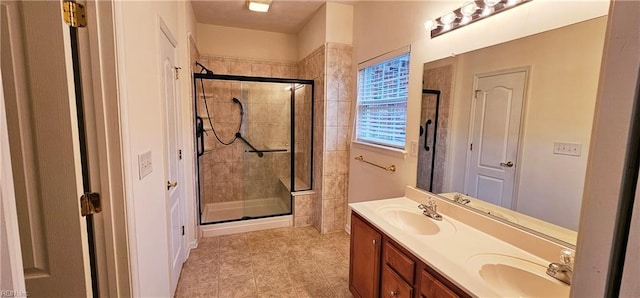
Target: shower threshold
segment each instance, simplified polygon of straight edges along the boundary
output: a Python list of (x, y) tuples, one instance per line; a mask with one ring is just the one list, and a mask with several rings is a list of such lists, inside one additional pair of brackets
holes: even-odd
[(243, 220), (275, 215), (290, 214), (291, 210), (283, 202), (281, 198), (275, 197), (267, 198), (247, 200), (206, 204), (202, 216), (202, 224), (236, 220)]

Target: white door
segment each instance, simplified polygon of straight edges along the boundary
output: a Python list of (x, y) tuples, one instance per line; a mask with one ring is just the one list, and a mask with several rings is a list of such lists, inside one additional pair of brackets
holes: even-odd
[(180, 105), (178, 101), (177, 90), (178, 77), (176, 72), (175, 55), (176, 57), (175, 40), (164, 26), (160, 37), (161, 61), (163, 79), (162, 90), (165, 109), (165, 155), (167, 168), (165, 170), (167, 182), (167, 195), (169, 243), (171, 277), (171, 293), (175, 293), (176, 288), (181, 269), (186, 257), (186, 237), (184, 237), (184, 202), (183, 191), (184, 187), (181, 177), (181, 170), (182, 166), (179, 145), (180, 138), (178, 124), (178, 119)]
[(514, 187), (517, 165), (517, 154), (523, 102), (527, 76), (527, 70), (513, 72), (476, 76), (472, 113), (471, 134), (466, 180), (466, 194), (506, 208), (513, 208)]
[(69, 28), (61, 20), (61, 1), (3, 1), (0, 5), (1, 56), (3, 89), (6, 112), (13, 182), (26, 288), (30, 297), (91, 297), (92, 293), (86, 221), (80, 214), (79, 197), (83, 193), (79, 138), (72, 65)]

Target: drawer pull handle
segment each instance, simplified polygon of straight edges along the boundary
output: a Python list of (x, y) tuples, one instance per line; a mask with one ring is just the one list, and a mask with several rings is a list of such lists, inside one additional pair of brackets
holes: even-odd
[(398, 292), (397, 291), (393, 291), (393, 290), (390, 292), (390, 296), (393, 297), (397, 296), (398, 294)]

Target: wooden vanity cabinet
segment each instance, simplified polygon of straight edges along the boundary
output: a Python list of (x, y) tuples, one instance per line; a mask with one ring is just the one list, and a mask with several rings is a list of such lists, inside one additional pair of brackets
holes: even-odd
[(365, 298), (378, 297), (379, 289), (381, 249), (382, 241), (382, 235), (375, 229), (359, 217), (352, 214), (351, 221), (350, 250), (350, 260), (349, 283), (350, 290), (354, 297)]
[(438, 274), (408, 251), (371, 225), (357, 214), (352, 212), (351, 217), (351, 245), (350, 268), (350, 289), (354, 297), (367, 298), (383, 297), (388, 298), (439, 298), (470, 297), (469, 295)]

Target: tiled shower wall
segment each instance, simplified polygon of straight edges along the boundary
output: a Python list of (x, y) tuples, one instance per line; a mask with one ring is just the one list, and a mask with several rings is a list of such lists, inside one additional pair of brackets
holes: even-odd
[(298, 69), (301, 78), (315, 80), (316, 88), (314, 112), (315, 116), (314, 131), (314, 189), (317, 197), (313, 204), (312, 220), (315, 227), (324, 234), (343, 230), (346, 222), (349, 144), (351, 137), (351, 107), (353, 100), (352, 90), (354, 82), (352, 75), (352, 46), (346, 45), (327, 43), (298, 63)]
[[(201, 58), (201, 62), (217, 74), (225, 74), (288, 78), (311, 79), (315, 81), (314, 111), (313, 133), (314, 137), (313, 181), (314, 194), (301, 195), (295, 198), (294, 224), (298, 226), (313, 225), (322, 233), (330, 233), (343, 230), (346, 222), (349, 144), (351, 138), (352, 122), (351, 108), (354, 101), (353, 88), (355, 81), (352, 75), (352, 46), (347, 45), (327, 43), (296, 64), (266, 62), (207, 56)], [(236, 179), (242, 179), (242, 173), (235, 173), (243, 169), (242, 158), (237, 152), (242, 152), (242, 144), (235, 144), (238, 148), (225, 147), (215, 143), (207, 145), (222, 154), (211, 154), (219, 158), (210, 158), (208, 175), (230, 180), (215, 182), (223, 185), (210, 185), (210, 190), (217, 190), (208, 198), (203, 198), (203, 202), (218, 202), (224, 200), (242, 200), (242, 183)], [(296, 93), (296, 106), (310, 104), (310, 90), (304, 90), (303, 97)], [(242, 94), (232, 90), (239, 89), (229, 86), (231, 94), (222, 98), (216, 96), (213, 100), (228, 101), (233, 95), (241, 99)], [(298, 140), (308, 137), (303, 131), (306, 126), (303, 122), (295, 125)], [(305, 173), (310, 165), (297, 159), (297, 173)], [(227, 127), (224, 133), (227, 137), (237, 129), (232, 124), (234, 119), (227, 119)], [(311, 119), (300, 114), (303, 110), (296, 109), (297, 119)], [(230, 184), (236, 186), (231, 188), (233, 193), (228, 193)], [(299, 178), (306, 181), (304, 174), (299, 174)], [(296, 151), (306, 149), (301, 146)], [(202, 177), (206, 181), (212, 180)], [(228, 106), (232, 109), (238, 107)]]
[[(444, 166), (446, 154), (447, 142), (447, 137), (449, 126), (449, 112), (453, 75), (453, 64), (448, 65), (432, 68), (425, 67), (423, 75), (423, 89), (437, 90), (441, 91), (438, 112), (438, 128), (436, 140), (435, 155), (434, 172), (432, 184), (434, 193), (441, 193), (444, 181)], [(434, 126), (430, 125), (428, 130), (424, 135), (420, 137), (420, 142), (418, 158), (418, 176), (417, 187), (428, 190), (431, 173), (432, 157), (433, 151), (426, 151), (423, 146), (425, 137), (427, 137), (427, 142), (430, 146), (433, 141), (433, 130)], [(435, 119), (436, 105), (436, 95), (428, 94), (423, 94), (421, 106), (421, 124), (424, 128), (426, 119)]]
[(324, 85), (325, 79), (324, 75), (325, 63), (325, 52), (323, 47), (319, 48), (298, 63), (298, 74), (300, 79), (309, 79), (314, 80), (315, 87), (314, 102), (313, 144), (313, 185), (314, 195), (301, 198), (296, 198), (296, 213), (300, 208), (300, 213), (306, 214), (304, 218), (296, 219), (296, 225), (304, 225), (311, 224), (321, 232), (322, 199), (323, 189), (322, 173), (323, 169), (324, 119), (324, 94), (325, 90)]
[[(288, 165), (289, 154), (284, 153), (266, 154), (262, 159), (251, 153), (244, 153), (244, 146), (239, 140), (228, 146), (220, 144), (209, 129), (206, 136), (205, 153), (200, 159), (201, 163), (202, 204), (238, 201), (268, 196), (277, 197), (280, 193), (278, 177), (288, 177), (290, 169)], [(216, 81), (205, 81), (205, 89), (207, 93), (207, 104), (219, 137), (226, 142), (232, 139), (240, 122), (239, 106), (231, 101), (233, 97), (240, 98), (245, 107), (245, 120), (242, 134), (257, 148), (289, 146), (289, 91), (273, 86), (262, 85), (258, 88), (248, 89), (241, 86), (255, 83), (247, 83)], [(251, 76), (290, 78), (296, 77), (298, 67), (293, 63), (285, 63), (258, 61), (212, 56), (202, 56), (199, 61), (216, 74), (244, 75)], [(200, 117), (206, 117), (206, 108), (199, 92), (198, 97), (198, 109)], [(204, 118), (205, 128), (211, 127)]]

